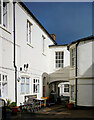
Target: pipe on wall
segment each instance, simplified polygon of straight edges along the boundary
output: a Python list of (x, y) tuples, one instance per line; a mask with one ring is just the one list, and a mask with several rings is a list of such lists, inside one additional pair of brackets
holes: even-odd
[(14, 63), (15, 75), (15, 101), (17, 104), (17, 72), (16, 59), (16, 46), (15, 33), (15, 6), (16, 2), (13, 2), (13, 18), (14, 30)]
[(76, 47), (76, 58), (75, 71), (75, 106), (77, 106), (77, 90), (78, 92), (77, 87), (77, 68), (78, 70), (77, 59), (78, 51), (77, 50), (79, 42), (77, 42)]

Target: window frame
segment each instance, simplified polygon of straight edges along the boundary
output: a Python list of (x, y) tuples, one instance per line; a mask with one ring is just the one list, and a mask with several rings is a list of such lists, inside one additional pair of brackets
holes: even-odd
[[(4, 28), (8, 29), (9, 27), (9, 21), (10, 23), (9, 18), (9, 1), (7, 0), (6, 2), (3, 0), (1, 0), (1, 21), (0, 26), (2, 26)], [(6, 17), (2, 15), (4, 15), (4, 3), (6, 3), (6, 14), (7, 12)], [(4, 25), (4, 23), (5, 23), (5, 24)]]
[(76, 61), (76, 48), (75, 47), (71, 49), (71, 67), (75, 67)]
[[(7, 98), (8, 96), (8, 78), (7, 74), (1, 74), (0, 72), (0, 97), (2, 97)], [(5, 87), (5, 85), (6, 85), (6, 86)], [(5, 93), (5, 94), (4, 95), (4, 93)]]
[(26, 24), (27, 30), (27, 43), (31, 45), (32, 43), (32, 28), (33, 24), (28, 20), (27, 21), (27, 26)]
[[(20, 82), (20, 92), (21, 94), (30, 94), (30, 77), (28, 77), (27, 76), (25, 77), (23, 76), (21, 77), (21, 82)], [(27, 93), (27, 89), (26, 89), (28, 84), (29, 85), (29, 88)], [(27, 82), (27, 79), (29, 79), (29, 81)], [(22, 85), (24, 85), (23, 88), (22, 88)], [(23, 80), (23, 81), (22, 81)], [(22, 89), (23, 89), (23, 90)]]
[[(39, 93), (40, 91), (40, 82), (39, 78), (34, 78), (33, 81), (33, 93)], [(34, 81), (35, 81), (35, 82), (34, 83)]]
[(64, 93), (69, 93), (69, 84), (64, 84)]
[(56, 69), (61, 68), (65, 67), (64, 66), (64, 51), (55, 51), (55, 67)]

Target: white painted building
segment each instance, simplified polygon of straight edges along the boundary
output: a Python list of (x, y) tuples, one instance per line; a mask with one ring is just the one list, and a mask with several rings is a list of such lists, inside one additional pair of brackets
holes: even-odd
[[(70, 102), (73, 102), (80, 106), (94, 106), (94, 91), (93, 93), (94, 87), (94, 77), (93, 70), (94, 66), (93, 51), (94, 37), (90, 37), (86, 38), (73, 42), (72, 43), (68, 45), (69, 51), (67, 49), (67, 45), (56, 45), (55, 38), (54, 34), (50, 35), (46, 30), (35, 17), (26, 7), (23, 3), (17, 3), (13, 4), (12, 2), (3, 2), (3, 0), (1, 0), (0, 5), (0, 97), (4, 98), (4, 99), (8, 98), (13, 101), (16, 101), (16, 91), (15, 93), (16, 84), (14, 83), (17, 83), (17, 101), (18, 105), (24, 102), (24, 96), (26, 95), (30, 95), (37, 94), (38, 99), (39, 98), (43, 96), (49, 96), (50, 91), (53, 89), (58, 93), (58, 86), (62, 81), (64, 85), (65, 84), (70, 81)], [(15, 11), (13, 11), (14, 9), (15, 7)], [(16, 70), (17, 67), (17, 72)]]
[[(49, 87), (49, 74), (55, 71), (56, 70), (55, 65), (55, 58), (52, 56), (56, 54), (54, 53), (57, 51), (61, 51), (63, 56), (63, 51), (65, 51), (69, 53), (67, 50), (67, 46), (62, 47), (64, 46), (58, 48), (58, 45), (56, 51), (51, 49), (54, 49), (48, 46), (52, 45), (56, 45), (56, 43), (53, 35), (53, 39), (51, 36), (35, 17), (26, 7), (23, 3), (13, 3), (9, 1), (10, 2), (3, 2), (3, 0), (1, 0), (0, 5), (0, 54), (0, 97), (4, 98), (4, 99), (8, 98), (13, 101), (16, 101), (16, 91), (17, 93), (17, 102), (18, 106), (19, 104), (24, 102), (24, 96), (26, 95), (30, 95), (37, 94), (37, 97), (42, 97), (44, 89), (46, 90), (46, 96), (50, 95), (49, 94), (49, 89), (47, 92), (46, 88), (47, 90)], [(59, 68), (69, 65), (69, 62), (65, 62), (65, 60), (63, 60), (60, 64)], [(43, 87), (44, 81), (45, 79), (46, 89)], [(63, 57), (63, 59), (67, 58), (65, 52)], [(17, 90), (15, 90), (16, 88), (16, 84), (14, 83), (17, 83)], [(17, 67), (17, 72), (16, 70)]]
[(70, 70), (70, 93), (71, 91), (70, 96), (70, 102), (73, 102), (77, 104), (75, 105), (82, 106), (94, 106), (94, 69), (93, 71), (94, 67), (94, 57), (93, 53), (94, 41), (94, 36), (89, 36), (91, 37), (88, 37), (75, 41), (68, 45), (70, 46), (68, 46), (70, 53), (70, 64), (71, 62), (70, 67), (71, 65)]

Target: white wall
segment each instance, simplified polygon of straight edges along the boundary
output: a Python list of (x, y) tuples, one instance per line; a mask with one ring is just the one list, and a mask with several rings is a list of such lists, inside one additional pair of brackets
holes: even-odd
[[(39, 96), (37, 97), (41, 97), (43, 93), (42, 92), (42, 75), (44, 72), (48, 73), (49, 71), (49, 61), (48, 63), (49, 57), (49, 48), (48, 46), (53, 44), (53, 43), (46, 33), (42, 30), (38, 24), (34, 21), (32, 17), (31, 17), (18, 5), (16, 5), (16, 33), (17, 49), (17, 63), (18, 71), (21, 66), (23, 69), (24, 64), (27, 63), (29, 64), (29, 68), (27, 72), (25, 73), (19, 72), (19, 77), (24, 76), (29, 76), (30, 78), (30, 94), (33, 94), (33, 79), (35, 78), (39, 78), (40, 80), (40, 91), (37, 95)], [(30, 45), (27, 44), (27, 20), (28, 20), (33, 24), (32, 27), (33, 27), (32, 30), (32, 44)], [(45, 40), (45, 55), (43, 54), (42, 49), (42, 35), (44, 35), (46, 39)], [(18, 99), (19, 97), (19, 103), (24, 100), (24, 95), (21, 95), (19, 91), (18, 97), (19, 95)], [(20, 92), (20, 83), (18, 83), (18, 89)]]
[(58, 51), (64, 51), (64, 67), (66, 67), (70, 65), (70, 54), (68, 50), (67, 51), (67, 46), (66, 46), (60, 45), (62, 46), (52, 46), (48, 47), (50, 48), (50, 58), (49, 56), (50, 60), (49, 58), (50, 63), (49, 61), (50, 65), (49, 69), (50, 73), (55, 72), (57, 70), (58, 70), (55, 66), (55, 52)]
[[(94, 66), (93, 63), (93, 51), (92, 51), (94, 46), (93, 45), (94, 41), (90, 40), (92, 41), (87, 41), (83, 42), (85, 41), (80, 42), (77, 48), (77, 79), (78, 77), (77, 82), (77, 105), (82, 106), (94, 106), (94, 102), (93, 102), (94, 100), (93, 93), (94, 95), (93, 90), (93, 86), (94, 88), (93, 81), (94, 81), (93, 76), (93, 71), (92, 71)], [(70, 71), (70, 85), (75, 85), (75, 67), (73, 68), (71, 68)], [(72, 48), (72, 46), (69, 47)]]

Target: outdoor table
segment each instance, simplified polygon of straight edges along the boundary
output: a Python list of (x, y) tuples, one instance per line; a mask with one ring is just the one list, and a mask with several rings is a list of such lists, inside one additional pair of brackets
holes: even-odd
[(36, 100), (40, 102), (40, 109), (43, 104), (44, 106), (44, 103), (41, 103), (45, 101), (45, 99), (41, 98), (33, 98)]

